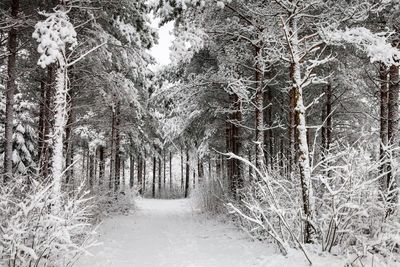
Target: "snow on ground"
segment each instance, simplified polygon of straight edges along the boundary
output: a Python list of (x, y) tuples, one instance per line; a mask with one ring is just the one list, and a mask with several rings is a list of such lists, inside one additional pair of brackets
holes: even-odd
[[(234, 227), (198, 214), (194, 212), (190, 204), (190, 200), (167, 200), (139, 199), (136, 203), (137, 208), (131, 215), (114, 217), (105, 220), (99, 229), (99, 240), (102, 244), (89, 250), (92, 256), (87, 255), (81, 258), (75, 266), (80, 267), (191, 267), (248, 267), (252, 266), (285, 267), (294, 267), (309, 266), (298, 251), (288, 257), (278, 255), (272, 246), (264, 243), (251, 241)], [(327, 258), (319, 257), (313, 266), (343, 266), (343, 263), (332, 257)]]

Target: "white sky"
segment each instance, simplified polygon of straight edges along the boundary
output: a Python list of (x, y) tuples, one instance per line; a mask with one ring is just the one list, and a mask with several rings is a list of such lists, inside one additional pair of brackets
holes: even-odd
[(170, 22), (166, 24), (159, 28), (158, 26), (159, 20), (160, 22), (159, 18), (155, 18), (151, 15), (152, 22), (152, 26), (158, 30), (159, 37), (159, 41), (157, 45), (156, 45), (150, 49), (150, 54), (156, 59), (157, 63), (158, 66), (162, 66), (166, 65), (170, 63), (170, 47), (174, 38), (172, 34), (173, 26), (173, 22)]

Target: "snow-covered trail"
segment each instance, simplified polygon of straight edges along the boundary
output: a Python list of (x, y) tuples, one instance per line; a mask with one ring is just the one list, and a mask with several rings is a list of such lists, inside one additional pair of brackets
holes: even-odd
[[(79, 267), (220, 267), (237, 267), (266, 266), (270, 267), (293, 266), (309, 266), (299, 254), (289, 258), (276, 254), (271, 246), (258, 242), (251, 241), (234, 227), (197, 214), (191, 209), (190, 200), (166, 200), (140, 199), (136, 202), (137, 209), (129, 216), (118, 216), (105, 220), (99, 230), (99, 240), (102, 244), (91, 249), (92, 256), (85, 256), (75, 265)], [(319, 266), (329, 266), (325, 264)]]
[(260, 243), (248, 241), (246, 237), (239, 233), (233, 226), (229, 226), (195, 215), (188, 200), (162, 200), (140, 199), (136, 201), (137, 209), (133, 214), (126, 216), (119, 216), (106, 220), (99, 229), (100, 235), (99, 240), (103, 244), (90, 250), (93, 256), (85, 256), (76, 265), (80, 267), (99, 267), (103, 266), (114, 267), (150, 266), (177, 267), (228, 266), (233, 267), (254, 266), (262, 255), (268, 254), (269, 247)]

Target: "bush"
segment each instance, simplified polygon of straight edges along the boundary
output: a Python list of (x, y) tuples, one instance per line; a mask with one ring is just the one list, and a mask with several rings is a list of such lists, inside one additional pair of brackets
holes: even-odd
[(204, 181), (196, 187), (196, 188), (191, 194), (193, 202), (195, 208), (207, 213), (214, 214), (220, 214), (226, 212), (226, 208), (224, 204), (227, 199), (227, 196), (224, 190), (225, 187), (221, 181), (217, 179), (209, 179), (211, 180)]
[[(390, 201), (391, 196), (398, 194), (398, 188), (389, 186), (390, 190), (382, 188), (386, 174), (381, 171), (382, 162), (378, 160), (373, 160), (370, 154), (360, 146), (338, 146), (331, 150), (322, 161), (313, 168), (313, 191), (314, 215), (311, 222), (316, 234), (314, 244), (320, 246), (322, 251), (334, 252), (349, 258), (349, 264), (353, 264), (356, 260), (362, 263), (373, 258), (383, 264), (400, 260), (400, 219), (398, 205), (398, 201)], [(255, 170), (258, 176), (250, 180), (243, 192), (241, 202), (227, 204), (231, 212), (237, 214), (242, 227), (257, 239), (269, 238), (278, 245), (284, 255), (291, 248), (299, 248), (308, 259), (302, 240), (302, 225), (304, 221), (301, 210), (301, 195), (299, 181), (289, 179), (281, 176), (278, 172), (262, 171), (246, 160), (233, 154), (229, 154), (232, 158), (236, 158), (249, 165)], [(389, 159), (393, 177), (397, 177), (399, 172), (399, 165), (393, 157), (394, 151), (388, 151)]]
[(117, 193), (113, 192), (108, 188), (97, 186), (93, 191), (97, 193), (93, 196), (95, 205), (95, 218), (100, 221), (104, 217), (115, 214), (128, 214), (134, 207), (134, 200), (137, 193), (135, 188), (130, 189), (126, 189)]
[[(29, 181), (26, 177), (15, 177), (12, 181), (1, 187), (0, 196), (0, 265), (16, 267), (35, 266), (71, 266), (76, 258), (86, 250), (89, 246), (93, 245), (92, 234), (93, 206), (92, 199), (88, 198), (83, 186), (79, 187), (74, 194), (63, 194), (54, 198), (52, 194), (53, 183), (38, 182), (30, 177)], [(57, 213), (52, 208), (56, 201), (62, 202), (61, 208)]]

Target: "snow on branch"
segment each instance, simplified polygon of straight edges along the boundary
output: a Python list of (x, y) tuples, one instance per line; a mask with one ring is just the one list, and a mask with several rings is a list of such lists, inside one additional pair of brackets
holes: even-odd
[(389, 34), (385, 32), (375, 33), (371, 32), (370, 30), (363, 27), (358, 27), (344, 30), (326, 30), (322, 32), (325, 37), (327, 42), (331, 44), (337, 44), (348, 43), (354, 45), (359, 49), (366, 52), (371, 62), (381, 62), (388, 66), (395, 64), (395, 65), (399, 65), (400, 55), (400, 50), (392, 46), (387, 40)]
[(43, 68), (53, 63), (58, 62), (62, 65), (65, 65), (65, 56), (64, 54), (67, 44), (71, 44), (70, 49), (73, 49), (77, 44), (77, 34), (73, 25), (70, 23), (66, 11), (56, 11), (53, 13), (48, 14), (43, 12), (42, 15), (47, 16), (46, 20), (38, 22), (35, 26), (35, 30), (32, 36), (39, 44), (37, 51), (41, 54), (38, 64)]

